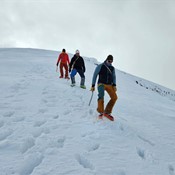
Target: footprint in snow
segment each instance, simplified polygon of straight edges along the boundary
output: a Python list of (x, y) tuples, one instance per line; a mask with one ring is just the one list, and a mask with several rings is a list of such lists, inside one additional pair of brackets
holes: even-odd
[(9, 111), (3, 114), (4, 117), (9, 117), (13, 116), (15, 112), (13, 111)]
[(118, 175), (126, 175), (126, 174), (122, 169), (121, 171), (116, 174)]
[(89, 111), (90, 116), (91, 114), (92, 116), (94, 112), (91, 108)]
[(137, 148), (137, 153), (139, 156), (140, 157), (143, 159), (145, 159), (145, 151), (143, 149)]
[(43, 159), (44, 159), (43, 155), (42, 155), (38, 153), (34, 153), (33, 155), (29, 155), (23, 162), (22, 165), (19, 170), (19, 174), (22, 175), (31, 175), (35, 168), (40, 165)]
[(48, 91), (43, 91), (42, 94), (44, 95), (48, 94)]
[(4, 121), (0, 121), (0, 128), (4, 126)]
[(4, 140), (13, 133), (13, 131), (9, 129), (8, 130), (4, 130), (1, 132), (0, 133), (0, 141)]
[(121, 124), (119, 127), (121, 131), (124, 131), (124, 126)]
[(54, 117), (53, 115), (53, 119), (58, 119), (59, 117), (59, 115), (55, 115)]
[(86, 132), (81, 135), (81, 137), (91, 137), (96, 136), (96, 135), (95, 131), (89, 131), (91, 132)]
[(65, 138), (65, 137), (61, 138), (58, 139), (56, 144), (57, 148), (62, 148), (64, 146)]
[(59, 149), (64, 147), (65, 140), (66, 140), (65, 136), (62, 137), (54, 139), (56, 138), (54, 137), (55, 138), (50, 137), (48, 138), (48, 142), (46, 143), (48, 143), (47, 147), (50, 149), (51, 148), (58, 148)]
[(70, 114), (71, 112), (71, 110), (67, 110), (66, 112), (65, 110), (63, 114), (66, 115)]
[(37, 129), (33, 129), (31, 133), (33, 136), (33, 137), (37, 138), (38, 137), (43, 133), (43, 129), (41, 128), (35, 128)]
[(40, 121), (36, 121), (34, 125), (34, 127), (39, 127), (45, 124), (47, 122), (44, 120), (38, 120)]
[(32, 138), (26, 138), (23, 142), (20, 148), (21, 153), (25, 154), (24, 153), (28, 151), (26, 150), (28, 150), (34, 146), (35, 144), (35, 140)]
[(8, 95), (4, 97), (8, 99), (10, 98), (13, 98), (15, 95), (13, 93), (12, 95)]
[(50, 133), (50, 129), (46, 127), (45, 126), (42, 130), (43, 133), (45, 134), (49, 134)]
[(44, 99), (42, 99), (42, 102), (46, 104), (48, 103), (48, 100)]
[(80, 165), (84, 168), (91, 169), (89, 170), (94, 170), (94, 166), (91, 164), (89, 160), (88, 160), (83, 156), (78, 154), (78, 155), (75, 156), (76, 159)]
[(17, 117), (13, 119), (13, 122), (20, 122), (25, 120), (25, 117), (21, 116), (22, 117)]
[(21, 79), (20, 82), (22, 83), (26, 81), (26, 79)]
[(38, 111), (39, 113), (43, 113), (47, 112), (47, 109), (39, 109)]
[(16, 84), (14, 84), (11, 88), (12, 93), (18, 93), (20, 88), (20, 84), (18, 83)]
[(89, 152), (94, 151), (96, 151), (98, 148), (99, 150), (100, 144), (94, 144), (90, 146), (89, 146), (88, 150)]
[(17, 95), (22, 96), (24, 96), (28, 94), (29, 93), (23, 92), (22, 92)]
[(52, 95), (47, 96), (48, 99), (55, 99), (56, 97)]
[(174, 171), (174, 167), (171, 165), (168, 166), (169, 172), (170, 175), (175, 175)]
[(121, 169), (120, 171), (120, 169), (118, 170), (106, 169), (108, 170), (103, 170), (103, 174), (108, 175), (108, 174), (111, 175), (126, 175), (125, 171)]

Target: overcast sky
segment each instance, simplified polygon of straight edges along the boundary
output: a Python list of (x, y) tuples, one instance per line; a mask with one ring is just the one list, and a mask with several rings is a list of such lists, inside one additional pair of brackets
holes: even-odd
[(24, 47), (37, 48), (61, 51), (63, 47), (70, 53), (74, 53), (76, 49), (80, 50), (82, 56), (92, 57), (97, 59), (102, 62), (106, 58), (108, 54), (114, 55), (114, 66), (118, 69), (146, 79), (170, 88), (175, 90), (175, 4), (175, 0), (0, 0), (0, 47)]

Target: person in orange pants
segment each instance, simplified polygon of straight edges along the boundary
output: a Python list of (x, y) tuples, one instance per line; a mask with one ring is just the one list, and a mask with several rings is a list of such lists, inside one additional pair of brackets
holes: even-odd
[[(62, 49), (62, 53), (60, 54), (58, 58), (57, 62), (56, 66), (57, 64), (57, 69), (58, 67), (59, 61), (60, 63), (60, 78), (64, 78), (69, 79), (68, 72), (68, 67), (69, 63), (70, 63), (68, 54), (67, 54), (65, 49)], [(65, 75), (64, 77), (63, 67), (65, 70)]]
[[(101, 64), (97, 66), (94, 72), (92, 82), (91, 91), (94, 91), (95, 89), (95, 85), (97, 77), (98, 76), (99, 76), (98, 81), (98, 105), (97, 110), (99, 113), (99, 117), (101, 118), (104, 116), (108, 118), (113, 121), (114, 119), (115, 118), (111, 115), (112, 111), (113, 108), (118, 97), (117, 98), (116, 89), (117, 91), (116, 84), (116, 80), (115, 69), (112, 65), (113, 60), (113, 56), (112, 55), (108, 55), (107, 59)], [(110, 97), (110, 99), (105, 108), (104, 107), (104, 99), (105, 91), (107, 92)]]

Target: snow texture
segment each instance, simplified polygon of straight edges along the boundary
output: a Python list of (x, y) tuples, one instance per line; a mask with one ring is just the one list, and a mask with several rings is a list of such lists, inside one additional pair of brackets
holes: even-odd
[[(63, 79), (59, 79), (59, 72), (55, 72), (57, 58), (60, 52), (46, 50), (32, 49), (5, 49), (1, 48), (0, 51), (0, 175), (175, 175), (175, 92), (171, 90), (138, 77), (133, 76), (116, 69), (117, 81), (117, 88), (118, 100), (113, 110), (113, 114), (115, 118), (114, 123), (104, 118), (103, 120), (97, 119), (97, 91), (95, 91), (90, 107), (88, 104), (91, 96), (91, 91), (90, 91), (92, 75), (98, 62), (96, 59), (84, 57), (86, 66), (86, 89), (79, 88), (80, 80), (79, 75), (76, 75), (76, 87), (70, 87), (70, 80)], [(105, 103), (110, 99), (106, 93), (105, 98)], [(69, 54), (70, 58), (73, 54)]]

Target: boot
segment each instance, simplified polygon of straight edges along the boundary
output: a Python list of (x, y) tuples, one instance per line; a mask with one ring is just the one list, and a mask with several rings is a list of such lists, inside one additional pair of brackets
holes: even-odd
[(84, 89), (86, 89), (86, 86), (84, 85), (85, 81), (85, 78), (81, 78), (80, 87)]
[(98, 119), (102, 119), (103, 117), (103, 113), (100, 113), (98, 117), (100, 118)]
[(103, 115), (109, 119), (109, 120), (114, 121), (114, 117), (110, 114), (104, 113)]
[(71, 77), (71, 84), (72, 82), (71, 86), (75, 86), (75, 77)]

